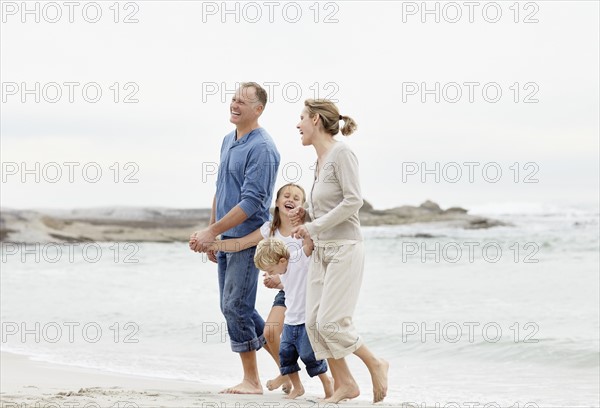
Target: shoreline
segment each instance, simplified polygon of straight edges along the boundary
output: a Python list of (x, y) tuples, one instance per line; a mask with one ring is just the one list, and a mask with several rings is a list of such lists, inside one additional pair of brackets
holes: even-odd
[[(45, 211), (2, 209), (0, 220), (0, 242), (11, 243), (47, 243), (64, 242), (69, 243), (110, 242), (187, 242), (191, 233), (206, 226), (210, 218), (211, 209), (174, 209), (143, 207), (136, 208), (106, 208)], [(402, 206), (384, 210), (375, 210), (366, 200), (359, 213), (361, 227), (376, 226), (422, 224), (443, 224), (462, 229), (485, 229), (502, 226), (513, 226), (509, 222), (468, 214), (468, 210), (458, 207), (443, 209), (437, 204), (428, 200), (418, 206)]]
[[(316, 408), (320, 406), (334, 408), (334, 404), (325, 404), (309, 393), (294, 400), (287, 400), (281, 390), (270, 392), (264, 388), (264, 395), (247, 395), (219, 394), (220, 387), (191, 381), (166, 379), (138, 376), (33, 360), (28, 356), (5, 351), (0, 351), (1, 366), (0, 373), (0, 406), (8, 408), (50, 407), (55, 408), (61, 407), (128, 408), (157, 407), (177, 408), (188, 407), (217, 408), (257, 408), (261, 407), (270, 408), (286, 407), (301, 408), (307, 407)], [(367, 399), (367, 393), (355, 400), (346, 402), (342, 405), (353, 407), (375, 406)], [(376, 406), (395, 406), (384, 402)]]

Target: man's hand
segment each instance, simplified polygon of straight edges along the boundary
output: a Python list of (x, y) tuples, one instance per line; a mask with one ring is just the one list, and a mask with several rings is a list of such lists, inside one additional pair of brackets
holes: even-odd
[(216, 239), (216, 235), (208, 228), (202, 229), (204, 230), (194, 232), (190, 238), (190, 247), (193, 251), (198, 252), (206, 252), (215, 247), (210, 248), (209, 244), (212, 244)]
[(191, 250), (192, 249), (194, 245), (195, 245), (197, 241), (196, 236), (197, 232), (195, 232), (191, 234), (189, 241), (189, 246)]
[(289, 211), (288, 216), (292, 225), (293, 226), (297, 226), (303, 224), (304, 222), (306, 212), (304, 208), (302, 207), (297, 207)]

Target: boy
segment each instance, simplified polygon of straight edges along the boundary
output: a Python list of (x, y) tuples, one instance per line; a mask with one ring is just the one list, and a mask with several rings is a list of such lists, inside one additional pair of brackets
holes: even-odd
[(304, 394), (304, 390), (298, 373), (301, 369), (297, 363), (299, 356), (306, 366), (307, 371), (310, 377), (318, 376), (322, 383), (325, 393), (325, 398), (329, 398), (333, 393), (333, 387), (330, 378), (326, 375), (327, 367), (325, 360), (316, 360), (305, 327), (306, 289), (306, 281), (309, 264), (309, 257), (314, 247), (311, 239), (304, 240), (301, 247), (292, 244), (288, 249), (282, 240), (275, 238), (268, 238), (259, 242), (254, 258), (256, 267), (272, 275), (279, 275), (285, 290), (286, 298), (285, 302), (287, 307), (279, 352), (280, 358), (280, 375), (289, 375), (293, 388), (286, 398), (293, 399)]

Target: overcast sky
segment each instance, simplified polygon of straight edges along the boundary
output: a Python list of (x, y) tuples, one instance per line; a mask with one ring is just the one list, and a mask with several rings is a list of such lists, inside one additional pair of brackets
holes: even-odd
[(228, 119), (230, 93), (239, 81), (257, 81), (270, 90), (270, 100), (260, 121), (276, 142), (282, 159), (278, 184), (293, 180), (310, 189), (315, 149), (302, 146), (296, 127), (304, 99), (317, 96), (336, 99), (342, 113), (354, 117), (360, 128), (351, 138), (338, 137), (350, 145), (359, 158), (363, 196), (379, 209), (433, 199), (444, 207), (512, 203), (597, 203), (599, 195), (599, 3), (595, 1), (478, 2), (471, 8), (463, 2), (427, 2), (428, 14), (420, 2), (228, 2), (160, 1), (110, 2), (81, 2), (71, 9), (63, 3), (29, 2), (25, 13), (21, 1), (2, 4), (1, 51), (2, 110), (1, 114), (2, 208), (66, 208), (121, 205), (183, 207), (209, 207), (215, 190), (215, 169), (223, 136), (233, 129)]

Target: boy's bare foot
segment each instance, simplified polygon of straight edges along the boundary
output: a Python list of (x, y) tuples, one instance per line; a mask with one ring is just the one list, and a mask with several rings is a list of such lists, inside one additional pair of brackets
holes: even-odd
[(291, 381), (290, 383), (282, 385), (282, 390), (285, 394), (289, 394), (291, 392), (292, 388), (292, 386)]
[(282, 391), (287, 394), (289, 394), (292, 388), (292, 384), (288, 376), (282, 376), (280, 375), (275, 378), (266, 382), (266, 386), (269, 391), (272, 391), (282, 387)]
[(246, 380), (244, 380), (239, 384), (235, 386), (225, 389), (220, 392), (222, 394), (263, 394), (263, 390), (261, 384), (254, 384)]
[(357, 384), (354, 382), (349, 384), (340, 384), (334, 392), (332, 396), (324, 400), (324, 402), (333, 403), (338, 403), (341, 401), (358, 397), (360, 395), (360, 391)]
[(298, 388), (294, 387), (286, 397), (283, 398), (290, 399), (294, 399), (298, 397), (303, 395), (305, 392), (304, 388), (301, 386)]
[(389, 364), (386, 360), (380, 359), (379, 360), (380, 363), (376, 369), (371, 373), (373, 386), (373, 402), (375, 403), (379, 402), (383, 400), (387, 394), (388, 384), (388, 376)]
[(321, 400), (325, 400), (332, 397), (334, 392), (334, 380), (331, 376), (324, 375), (322, 379), (323, 389), (324, 387), (325, 397)]

